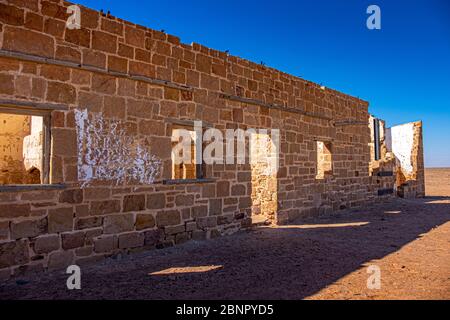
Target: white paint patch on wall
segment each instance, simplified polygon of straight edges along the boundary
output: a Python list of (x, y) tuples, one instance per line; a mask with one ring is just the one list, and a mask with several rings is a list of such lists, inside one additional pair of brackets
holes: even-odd
[(152, 184), (159, 175), (161, 167), (161, 161), (149, 152), (144, 139), (138, 139), (137, 137), (127, 135), (125, 129), (125, 122), (118, 120), (104, 119), (101, 113), (88, 113), (87, 109), (75, 110), (75, 117), (77, 128), (78, 158), (78, 178), (85, 186), (94, 181), (114, 181), (117, 185), (127, 183)]
[(401, 167), (404, 174), (413, 174), (412, 154), (414, 145), (414, 123), (409, 123), (403, 125), (395, 126), (387, 130), (386, 141), (388, 151), (392, 151), (397, 158), (400, 162)]

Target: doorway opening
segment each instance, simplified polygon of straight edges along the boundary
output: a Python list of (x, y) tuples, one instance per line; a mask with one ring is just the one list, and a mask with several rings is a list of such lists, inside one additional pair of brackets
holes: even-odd
[(277, 176), (279, 156), (278, 144), (275, 138), (266, 133), (255, 133), (250, 136), (250, 155), (252, 192), (251, 196), (252, 200), (252, 221), (254, 225), (272, 224), (276, 222), (276, 217), (278, 206), (277, 190), (278, 190)]

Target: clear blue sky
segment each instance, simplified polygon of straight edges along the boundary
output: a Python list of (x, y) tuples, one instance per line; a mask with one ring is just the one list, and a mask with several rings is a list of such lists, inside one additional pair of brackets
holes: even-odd
[[(450, 1), (446, 0), (314, 0), (271, 0), (232, 0), (224, 1), (202, 0), (169, 1), (107, 0), (73, 0), (79, 3), (98, 10), (110, 11), (115, 16), (178, 36), (185, 43), (197, 42), (219, 50), (230, 50), (230, 54), (235, 55), (257, 62), (263, 61), (267, 65), (361, 98), (370, 102), (370, 112), (386, 120), (389, 126), (417, 120), (424, 120), (425, 163), (427, 167), (450, 166)], [(373, 3), (381, 7), (383, 29), (370, 31), (366, 27), (366, 8)]]

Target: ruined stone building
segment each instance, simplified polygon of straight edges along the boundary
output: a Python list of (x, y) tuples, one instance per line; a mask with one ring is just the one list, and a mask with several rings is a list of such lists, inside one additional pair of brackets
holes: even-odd
[[(285, 224), (299, 217), (327, 214), (332, 211), (355, 207), (393, 197), (424, 196), (422, 129), (420, 121), (387, 129), (385, 123), (369, 114), (367, 102), (274, 69), (196, 44), (185, 45), (176, 37), (81, 7), (81, 28), (69, 28), (67, 22), (70, 17), (69, 3), (58, 0), (0, 0), (0, 278), (95, 261), (121, 253), (165, 247), (191, 240), (201, 240), (229, 234), (257, 223)], [(278, 171), (267, 174), (263, 164), (239, 163), (174, 163), (172, 135), (175, 129), (184, 128), (195, 136), (194, 121), (202, 121), (203, 128), (279, 130)], [(195, 138), (191, 152), (197, 157), (206, 145)], [(263, 144), (255, 153), (268, 153)]]

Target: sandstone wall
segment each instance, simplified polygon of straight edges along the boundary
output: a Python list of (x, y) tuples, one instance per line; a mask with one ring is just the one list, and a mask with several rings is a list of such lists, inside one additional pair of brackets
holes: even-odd
[[(392, 179), (369, 175), (371, 137), (367, 123), (369, 118), (367, 102), (261, 65), (196, 44), (185, 45), (176, 37), (82, 8), (81, 30), (70, 30), (65, 27), (67, 3), (62, 1), (22, 0), (0, 0), (0, 45), (4, 57), (9, 52), (23, 53), (49, 59), (36, 61), (29, 58), (0, 57), (0, 98), (40, 103), (63, 104), (69, 108), (65, 111), (53, 111), (51, 117), (52, 148), (51, 153), (51, 183), (63, 183), (66, 188), (13, 192), (0, 192), (0, 275), (20, 274), (32, 270), (60, 268), (73, 263), (82, 264), (120, 253), (167, 246), (193, 239), (203, 239), (231, 233), (250, 225), (252, 206), (252, 165), (208, 165), (205, 170), (208, 181), (193, 181), (181, 184), (168, 184), (163, 181), (171, 178), (171, 128), (180, 121), (201, 120), (218, 129), (254, 128), (279, 129), (281, 136), (280, 164), (276, 184), (276, 223), (285, 223), (303, 215), (319, 214), (360, 205), (387, 195), (378, 191), (392, 184)], [(117, 185), (117, 180), (99, 179), (84, 187), (80, 177), (80, 153), (89, 151), (80, 136), (78, 112), (85, 109), (88, 119), (101, 118), (101, 124), (119, 129), (121, 140), (137, 142), (118, 155), (123, 159), (143, 146), (161, 163), (154, 184), (144, 184), (130, 178)], [(326, 141), (332, 144), (333, 173), (324, 179), (317, 180), (317, 141)], [(98, 173), (99, 164), (92, 163), (81, 171), (85, 178)], [(117, 142), (103, 130), (99, 137), (117, 148)], [(101, 170), (114, 170), (112, 166)]]

